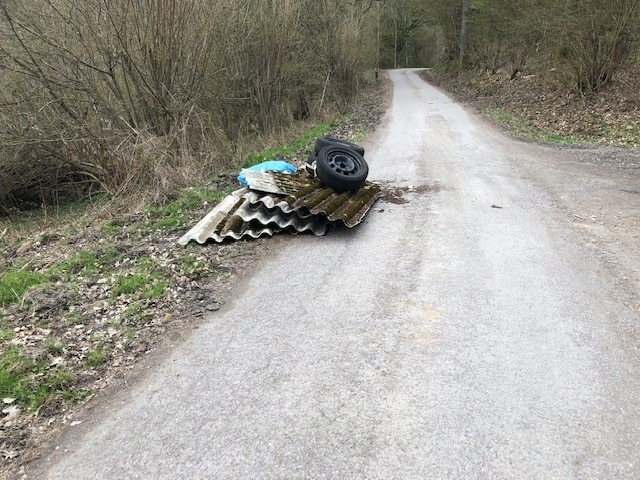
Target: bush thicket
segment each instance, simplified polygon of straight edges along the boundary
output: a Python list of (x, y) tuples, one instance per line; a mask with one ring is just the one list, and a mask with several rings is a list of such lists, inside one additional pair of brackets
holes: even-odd
[[(553, 0), (448, 0), (440, 1), (428, 0), (424, 2), (423, 21), (436, 29), (441, 62), (450, 70), (477, 69), (493, 73), (503, 70), (512, 78), (527, 67), (531, 73), (555, 72), (555, 80), (584, 94), (597, 91), (609, 81), (620, 68), (638, 61), (640, 26), (640, 0), (567, 0), (560, 2)], [(397, 0), (408, 3), (414, 0)]]
[(462, 70), (478, 70), (490, 73), (502, 72), (512, 79), (521, 71), (546, 75), (552, 81), (586, 94), (597, 91), (610, 81), (621, 67), (638, 64), (640, 48), (640, 0), (520, 0), (516, 2), (512, 0), (386, 0), (376, 3), (381, 11), (382, 39), (381, 63), (384, 68), (439, 65), (454, 74)]
[(247, 134), (278, 130), (291, 122), (317, 115), (330, 103), (349, 101), (356, 95), (365, 70), (373, 66), (372, 28), (369, 12), (373, 1), (305, 0), (197, 0), (3, 0), (0, 9), (0, 212), (29, 204), (38, 205), (99, 190), (114, 195), (146, 187), (161, 197), (169, 195), (175, 186), (211, 172), (229, 162), (228, 152)]

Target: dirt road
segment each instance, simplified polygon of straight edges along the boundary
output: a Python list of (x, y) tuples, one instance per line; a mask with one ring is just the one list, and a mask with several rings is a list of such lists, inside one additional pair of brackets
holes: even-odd
[(640, 159), (637, 154), (598, 150), (580, 150), (528, 144), (508, 138), (418, 78), (414, 71), (391, 71), (395, 89), (392, 107), (385, 121), (366, 144), (371, 178), (404, 190), (405, 203), (380, 203), (359, 228), (318, 238), (305, 236), (274, 240), (274, 255), (256, 270), (233, 303), (217, 313), (140, 384), (114, 398), (73, 430), (47, 460), (26, 471), (47, 478), (634, 478), (640, 477), (640, 318), (637, 294), (640, 284), (639, 226)]

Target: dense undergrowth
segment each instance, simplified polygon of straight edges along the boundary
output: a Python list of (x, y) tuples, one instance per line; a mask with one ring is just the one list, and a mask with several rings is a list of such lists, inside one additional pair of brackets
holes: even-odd
[(154, 201), (169, 202), (179, 189), (238, 164), (266, 138), (285, 134), (299, 122), (325, 120), (354, 100), (373, 64), (373, 47), (367, 39), (372, 33), (371, 2), (344, 3), (336, 0), (284, 2), (265, 0), (128, 0), (113, 2), (106, 0), (7, 0), (0, 4), (0, 216), (31, 208), (53, 208), (103, 192), (115, 198), (142, 192)]

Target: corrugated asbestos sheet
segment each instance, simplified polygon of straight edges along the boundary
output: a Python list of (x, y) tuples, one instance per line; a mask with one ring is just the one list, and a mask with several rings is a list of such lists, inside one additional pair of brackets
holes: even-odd
[(210, 240), (221, 242), (228, 239), (255, 238), (272, 235), (277, 232), (286, 231), (293, 233), (311, 232), (319, 236), (325, 234), (329, 225), (344, 224), (350, 229), (359, 223), (378, 198), (382, 196), (381, 187), (368, 182), (356, 192), (336, 193), (333, 189), (325, 187), (319, 180), (313, 179), (304, 172), (289, 175), (271, 172), (245, 172), (250, 188), (243, 188), (230, 194), (179, 240), (180, 245), (185, 245), (192, 239), (202, 244)]

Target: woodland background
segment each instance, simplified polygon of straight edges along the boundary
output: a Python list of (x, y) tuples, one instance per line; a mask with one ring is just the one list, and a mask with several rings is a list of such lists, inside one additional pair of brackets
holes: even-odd
[(145, 191), (153, 201), (169, 200), (179, 187), (240, 163), (247, 150), (300, 122), (312, 122), (334, 114), (356, 97), (363, 83), (373, 81), (375, 68), (433, 67), (451, 77), (472, 73), (513, 81), (520, 77), (535, 75), (540, 84), (552, 85), (556, 91), (587, 98), (615, 85), (616, 75), (639, 68), (640, 0), (206, 0), (4, 0), (0, 4), (0, 215), (65, 202), (98, 193), (119, 197)]

